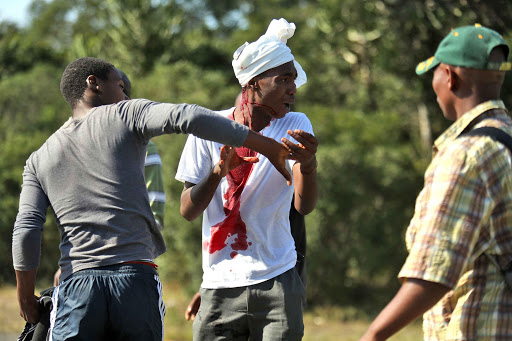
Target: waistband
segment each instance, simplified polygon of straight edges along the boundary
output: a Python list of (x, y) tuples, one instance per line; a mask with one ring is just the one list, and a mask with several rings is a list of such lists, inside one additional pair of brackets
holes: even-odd
[(126, 261), (128, 262), (123, 262), (123, 264), (141, 264), (151, 266), (155, 269), (158, 269), (158, 265), (152, 262), (148, 261)]
[(102, 273), (106, 274), (110, 273), (114, 274), (118, 273), (118, 274), (122, 273), (126, 274), (131, 273), (141, 273), (158, 275), (158, 273), (154, 267), (146, 264), (136, 263), (128, 263), (124, 262), (126, 263), (121, 263), (91, 268), (81, 270), (74, 273), (67, 278), (81, 275), (94, 274), (98, 274)]

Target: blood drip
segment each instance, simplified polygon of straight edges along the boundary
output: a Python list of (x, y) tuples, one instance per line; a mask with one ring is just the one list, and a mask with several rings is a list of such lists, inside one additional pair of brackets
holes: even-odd
[[(236, 168), (227, 174), (226, 178), (228, 182), (228, 188), (224, 196), (225, 201), (224, 206), (225, 219), (211, 228), (211, 236), (209, 246), (209, 253), (211, 254), (226, 247), (226, 241), (229, 236), (236, 235), (234, 242), (230, 245), (234, 251), (247, 250), (248, 246), (246, 225), (242, 219), (240, 213), (240, 199), (241, 195), (253, 168), (253, 163), (248, 164), (244, 164)], [(239, 147), (234, 150), (241, 157), (256, 157), (256, 152), (244, 147)], [(238, 252), (232, 252), (230, 257), (234, 258)]]

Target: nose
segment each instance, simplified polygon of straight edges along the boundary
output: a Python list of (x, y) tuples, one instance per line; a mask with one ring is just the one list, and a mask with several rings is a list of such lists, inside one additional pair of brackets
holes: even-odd
[(297, 88), (294, 80), (293, 82), (291, 82), (290, 88), (288, 90), (288, 94), (292, 95), (296, 94), (297, 90)]

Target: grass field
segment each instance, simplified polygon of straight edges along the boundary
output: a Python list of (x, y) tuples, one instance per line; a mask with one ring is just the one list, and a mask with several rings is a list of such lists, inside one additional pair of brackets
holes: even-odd
[[(317, 307), (313, 310), (306, 310), (304, 315), (305, 331), (304, 341), (357, 341), (368, 327), (369, 321), (347, 319), (348, 312), (342, 308), (330, 307)], [(168, 283), (164, 288), (164, 299), (167, 311), (165, 318), (165, 341), (192, 341), (192, 322), (184, 320), (184, 312), (189, 298), (184, 296), (179, 288)], [(0, 333), (20, 334), (25, 322), (20, 318), (16, 297), (16, 289), (12, 287), (2, 287), (0, 291), (0, 300), (4, 305), (4, 309), (0, 311)], [(389, 340), (393, 341), (414, 341), (422, 339), (421, 324), (417, 321), (403, 330)]]

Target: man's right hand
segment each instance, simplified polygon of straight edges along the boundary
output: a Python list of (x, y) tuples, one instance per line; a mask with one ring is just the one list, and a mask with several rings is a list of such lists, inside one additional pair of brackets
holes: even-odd
[(220, 159), (218, 163), (214, 167), (213, 173), (218, 174), (219, 177), (224, 177), (232, 170), (244, 164), (249, 163), (256, 163), (260, 160), (256, 157), (240, 157), (236, 152), (234, 147), (225, 145), (221, 147), (220, 154)]
[(19, 298), (20, 316), (26, 321), (33, 324), (39, 322), (40, 318), (40, 305), (37, 296), (34, 295), (30, 298)]
[(199, 309), (201, 301), (201, 297), (199, 292), (197, 292), (193, 297), (186, 310), (185, 315), (186, 320), (194, 320), (197, 313)]
[(292, 182), (292, 178), (289, 172), (286, 168), (286, 160), (293, 159), (288, 149), (282, 144), (270, 138), (265, 137), (255, 132), (250, 130), (244, 143), (243, 146), (265, 155), (274, 166), (285, 178), (289, 186)]
[(17, 294), (20, 311), (20, 316), (24, 318), (24, 320), (30, 323), (35, 323), (39, 322), (40, 318), (40, 311), (39, 313), (40, 306), (38, 301), (38, 297), (34, 295), (36, 273), (37, 269), (27, 271), (20, 271), (16, 270), (17, 288)]

